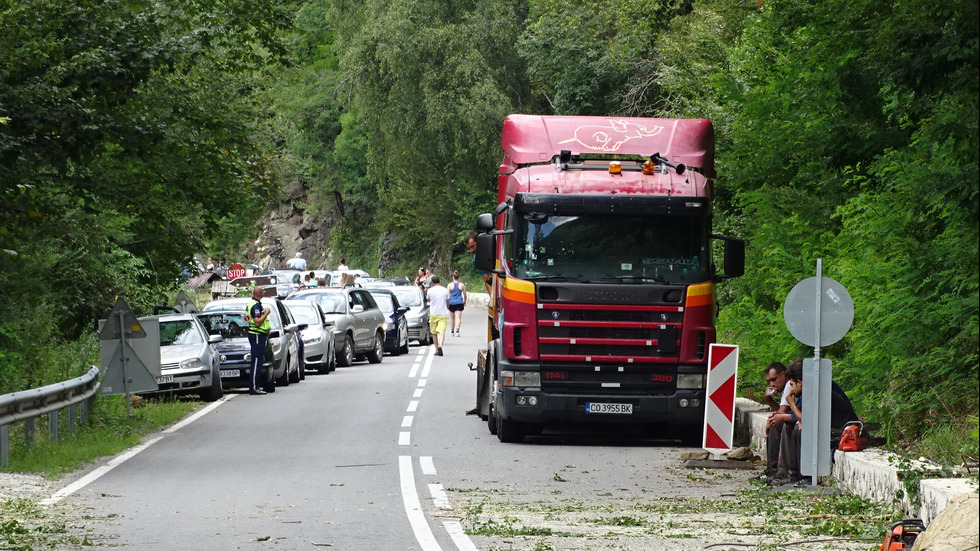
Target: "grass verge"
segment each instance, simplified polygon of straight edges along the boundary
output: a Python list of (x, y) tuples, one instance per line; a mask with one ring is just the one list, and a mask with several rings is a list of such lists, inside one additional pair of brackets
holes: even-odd
[(10, 472), (36, 473), (49, 477), (73, 471), (94, 460), (121, 452), (138, 443), (143, 436), (161, 427), (172, 424), (189, 413), (203, 402), (187, 397), (161, 396), (143, 400), (141, 407), (131, 409), (131, 414), (127, 415), (124, 396), (96, 397), (89, 421), (78, 428), (74, 434), (68, 434), (65, 428), (59, 430), (61, 437), (57, 442), (49, 442), (46, 423), (38, 423), (35, 429), (34, 444), (27, 446), (22, 423), (11, 427), (10, 465), (3, 470)]
[[(49, 478), (76, 470), (97, 459), (119, 453), (139, 443), (144, 436), (160, 428), (173, 424), (203, 403), (189, 397), (156, 396), (142, 401), (141, 407), (131, 409), (131, 414), (127, 414), (124, 396), (96, 397), (89, 420), (70, 435), (65, 426), (59, 427), (60, 440), (56, 442), (48, 442), (47, 423), (37, 423), (33, 445), (27, 445), (22, 422), (10, 428), (10, 464), (4, 472), (31, 473)], [(76, 548), (92, 546), (88, 531), (58, 508), (43, 507), (32, 497), (17, 497), (8, 499), (0, 499), (0, 549), (22, 550)]]

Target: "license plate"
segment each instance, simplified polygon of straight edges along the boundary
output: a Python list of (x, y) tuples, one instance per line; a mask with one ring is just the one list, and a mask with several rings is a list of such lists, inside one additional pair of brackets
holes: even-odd
[(235, 378), (240, 376), (240, 370), (234, 369), (236, 370), (220, 370), (220, 378)]
[(612, 414), (632, 414), (633, 404), (627, 403), (586, 403), (586, 413)]
[(159, 384), (172, 383), (174, 380), (173, 375), (162, 375), (157, 377), (156, 378), (156, 382)]

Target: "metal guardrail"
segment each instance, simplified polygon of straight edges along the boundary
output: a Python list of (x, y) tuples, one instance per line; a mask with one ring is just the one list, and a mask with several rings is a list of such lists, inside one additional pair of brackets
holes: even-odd
[(49, 440), (57, 442), (59, 435), (59, 411), (68, 407), (69, 419), (69, 431), (73, 431), (78, 421), (86, 418), (88, 414), (88, 400), (98, 391), (100, 368), (93, 366), (85, 375), (66, 381), (34, 389), (12, 393), (0, 396), (0, 465), (6, 467), (9, 463), (9, 425), (19, 421), (25, 421), (25, 434), (28, 444), (33, 443), (34, 419), (46, 414), (49, 418), (48, 428)]

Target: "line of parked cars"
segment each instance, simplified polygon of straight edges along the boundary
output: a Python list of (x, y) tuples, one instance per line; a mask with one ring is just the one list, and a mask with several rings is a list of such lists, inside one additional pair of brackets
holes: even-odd
[[(284, 295), (280, 284), (270, 285), (262, 304), (270, 308), (271, 330), (259, 380), (264, 391), (274, 392), (277, 387), (302, 382), (308, 369), (324, 374), (363, 359), (373, 364), (381, 363), (385, 353), (396, 355), (408, 353), (410, 340), (425, 346), (432, 343), (429, 327), (429, 309), (423, 290), (404, 279), (373, 280), (364, 275), (364, 287), (341, 287), (292, 288), (295, 278), (289, 277), (290, 288)], [(198, 313), (159, 314), (161, 350), (161, 374), (157, 379), (159, 390), (198, 394), (207, 402), (221, 398), (225, 389), (247, 387), (251, 376), (251, 351), (247, 336), (246, 298), (225, 298), (211, 301)], [(286, 278), (280, 269), (280, 282)]]

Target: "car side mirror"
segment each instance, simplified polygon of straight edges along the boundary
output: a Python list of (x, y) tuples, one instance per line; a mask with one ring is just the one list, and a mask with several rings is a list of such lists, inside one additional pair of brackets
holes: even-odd
[(403, 307), (399, 307), (397, 311), (399, 315), (400, 314), (404, 314), (410, 310), (410, 308), (402, 306)]
[(276, 330), (272, 330), (269, 334), (269, 339), (276, 338), (282, 337), (280, 331)]
[(208, 342), (211, 344), (215, 344), (224, 341), (223, 337), (219, 334), (209, 334)]
[(360, 313), (364, 311), (364, 309), (363, 305), (357, 304), (359, 305), (355, 305), (351, 308), (351, 312), (355, 314)]

